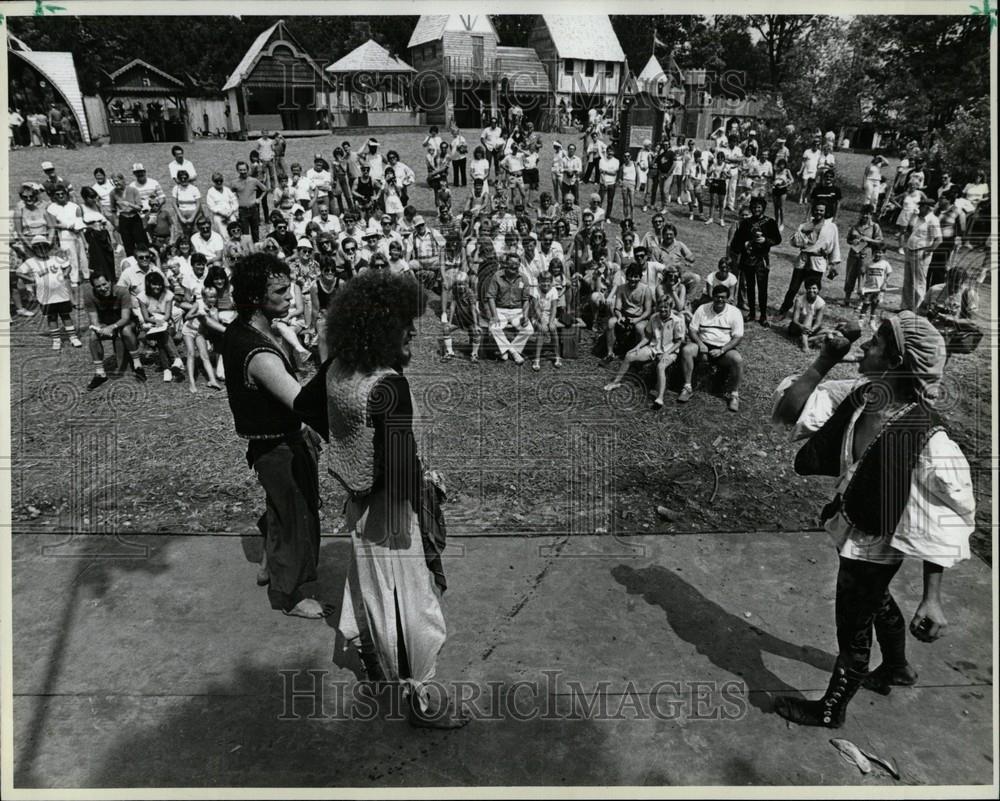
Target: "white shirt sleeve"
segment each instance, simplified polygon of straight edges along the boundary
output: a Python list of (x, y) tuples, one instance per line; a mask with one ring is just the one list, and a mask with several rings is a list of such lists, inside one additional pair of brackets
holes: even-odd
[[(830, 418), (837, 408), (860, 383), (858, 379), (841, 379), (821, 382), (807, 400), (797, 421), (791, 429), (791, 437), (793, 441), (806, 438), (817, 432)], [(779, 404), (785, 393), (800, 376), (792, 375), (782, 380), (774, 392), (772, 407), (772, 420)]]
[(969, 537), (975, 528), (975, 501), (969, 465), (960, 448), (944, 431), (938, 431), (927, 440), (912, 475), (909, 498), (892, 538), (891, 546), (909, 556), (919, 558), (947, 568), (970, 556)]

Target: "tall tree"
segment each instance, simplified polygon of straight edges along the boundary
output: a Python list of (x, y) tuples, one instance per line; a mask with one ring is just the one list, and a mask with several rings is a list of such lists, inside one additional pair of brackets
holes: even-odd
[(786, 74), (786, 62), (791, 52), (816, 19), (816, 15), (748, 15), (748, 22), (759, 34), (767, 54), (771, 87), (777, 88), (781, 86)]

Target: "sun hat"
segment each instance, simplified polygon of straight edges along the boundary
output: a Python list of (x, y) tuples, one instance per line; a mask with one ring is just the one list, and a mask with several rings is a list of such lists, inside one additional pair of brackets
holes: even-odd
[(145, 168), (143, 164), (138, 162), (133, 164), (132, 170), (134, 174), (134, 172), (145, 171)]
[(296, 247), (299, 248), (314, 249), (311, 241), (305, 237), (301, 237), (297, 242)]

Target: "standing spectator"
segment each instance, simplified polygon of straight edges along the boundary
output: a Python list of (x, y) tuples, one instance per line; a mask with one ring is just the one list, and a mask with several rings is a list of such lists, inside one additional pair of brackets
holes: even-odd
[(859, 282), (877, 246), (881, 251), (883, 240), (881, 228), (874, 219), (874, 209), (872, 205), (867, 204), (862, 207), (858, 221), (848, 230), (847, 241), (849, 247), (844, 286), (844, 306), (851, 306), (854, 289), (856, 285), (860, 286)]
[(784, 200), (793, 183), (793, 177), (789, 169), (785, 158), (780, 158), (775, 161), (772, 194), (774, 209), (774, 215), (780, 232), (784, 230)]
[(81, 192), (82, 206), (81, 217), (85, 227), (82, 232), (88, 269), (92, 281), (94, 276), (103, 275), (113, 282), (116, 278), (112, 237), (114, 228), (103, 212), (97, 192), (92, 187), (82, 187)]
[(62, 347), (60, 321), (74, 348), (83, 346), (76, 334), (76, 328), (72, 321), (73, 303), (70, 284), (70, 263), (65, 259), (52, 254), (50, 242), (46, 236), (35, 236), (31, 242), (31, 255), (20, 267), (20, 275), (24, 281), (34, 285), (35, 294), (49, 325), (49, 333), (52, 343), (52, 350), (59, 351)]
[(166, 198), (162, 188), (158, 181), (148, 177), (143, 164), (136, 162), (133, 166), (134, 181), (130, 185), (137, 192), (139, 201), (144, 215), (149, 215), (154, 202), (162, 205)]
[(919, 308), (926, 294), (928, 273), (934, 253), (941, 243), (942, 238), (939, 220), (932, 212), (935, 202), (923, 194), (918, 203), (918, 214), (909, 222), (904, 235), (904, 267), (901, 306), (901, 310), (915, 310)]
[(17, 149), (22, 145), (21, 128), (24, 123), (24, 117), (19, 113), (18, 109), (14, 108), (9, 110), (8, 115), (9, 137), (10, 149)]
[[(643, 139), (643, 144), (636, 157), (636, 167), (637, 171), (636, 182), (636, 191), (643, 201), (643, 211), (648, 211), (647, 194), (647, 189), (654, 158), (651, 139)], [(630, 150), (627, 147), (624, 151), (630, 154)]]
[(584, 140), (587, 164), (585, 173), (582, 178), (582, 183), (590, 183), (599, 179), (600, 171), (599, 165), (601, 160), (606, 155), (607, 146), (600, 137), (598, 132), (595, 128), (585, 135)]
[(623, 213), (623, 219), (631, 221), (634, 217), (634, 199), (638, 186), (639, 170), (636, 164), (632, 159), (630, 148), (625, 148), (622, 155), (621, 178)]
[(126, 186), (124, 175), (116, 174), (113, 179), (114, 187), (114, 204), (117, 212), (118, 224), (118, 231), (126, 256), (133, 256), (138, 245), (148, 246), (149, 241), (145, 228), (142, 212), (142, 205), (138, 190), (131, 185)]
[(491, 116), (489, 126), (484, 129), (481, 134), (480, 139), (486, 155), (492, 162), (495, 176), (499, 176), (500, 166), (500, 162), (504, 154), (505, 141), (502, 128), (498, 125), (498, 120), (496, 116)]
[(249, 175), (249, 163), (241, 160), (236, 163), (237, 177), (232, 183), (232, 190), (236, 196), (238, 205), (237, 214), (244, 232), (250, 236), (253, 242), (259, 241), (261, 220), (259, 198), (268, 192), (266, 186), (259, 180)]
[(467, 186), (467, 172), (466, 168), (468, 153), (468, 142), (461, 132), (457, 125), (453, 122), (451, 128), (452, 140), (450, 144), (452, 153), (453, 185), (463, 187)]
[(272, 145), (272, 149), (274, 156), (274, 167), (277, 175), (287, 174), (285, 163), (285, 157), (287, 146), (287, 142), (280, 131), (276, 131)]
[(46, 217), (49, 228), (55, 232), (59, 247), (68, 263), (67, 275), (71, 286), (74, 305), (79, 306), (82, 300), (79, 287), (82, 279), (89, 279), (90, 274), (83, 235), (85, 227), (81, 207), (70, 200), (67, 189), (61, 186), (56, 188), (53, 194), (53, 201), (46, 209)]
[(727, 180), (725, 206), (732, 211), (737, 211), (736, 198), (740, 168), (743, 162), (744, 154), (739, 144), (737, 135), (731, 133), (728, 138), (727, 147), (721, 149), (725, 155), (727, 164), (731, 170)]
[(938, 217), (941, 234), (941, 241), (934, 253), (928, 272), (927, 284), (928, 288), (934, 285), (944, 282), (946, 272), (950, 271), (953, 263), (953, 259), (964, 236), (964, 215), (954, 202), (952, 194), (946, 194), (937, 201), (934, 214)]
[(197, 177), (197, 172), (193, 164), (185, 157), (183, 148), (179, 145), (175, 145), (171, 148), (171, 152), (174, 158), (168, 165), (169, 172), (172, 180), (177, 183), (178, 175), (179, 171), (183, 170), (187, 172), (190, 183), (194, 183)]
[(270, 188), (276, 186), (277, 180), (277, 173), (275, 169), (275, 164), (274, 141), (271, 137), (268, 130), (263, 129), (260, 136), (256, 141), (256, 149), (260, 158), (262, 172), (266, 178), (261, 182)]
[(744, 335), (743, 315), (729, 301), (729, 289), (721, 283), (712, 289), (712, 303), (702, 305), (694, 312), (689, 327), (690, 342), (684, 345), (681, 351), (684, 381), (678, 402), (685, 403), (693, 397), (692, 379), (696, 361), (712, 363), (726, 372), (726, 393), (729, 411), (739, 411), (739, 386), (742, 378), (743, 360), (737, 349)]
[(559, 141), (552, 142), (553, 149), (553, 153), (551, 165), (551, 179), (553, 192), (552, 197), (555, 199), (561, 197), (562, 193), (561, 187), (563, 180), (564, 161), (566, 156)]
[(880, 155), (876, 154), (866, 168), (862, 183), (862, 189), (865, 194), (865, 203), (871, 205), (874, 209), (877, 204), (883, 180), (882, 175), (881, 168), (889, 163)]
[(106, 218), (113, 226), (117, 227), (117, 213), (114, 192), (114, 184), (108, 180), (104, 169), (98, 167), (93, 172), (95, 180), (91, 187), (97, 194), (99, 198), (101, 210)]
[(183, 235), (190, 237), (193, 233), (195, 222), (200, 216), (204, 216), (204, 211), (202, 205), (202, 196), (200, 190), (189, 182), (187, 170), (177, 170), (177, 183), (172, 190), (173, 210)]
[(812, 144), (802, 152), (799, 174), (801, 182), (799, 204), (804, 205), (811, 196), (815, 185), (822, 153), (819, 136), (814, 136)]
[(750, 321), (756, 317), (756, 307), (758, 299), (760, 304), (759, 324), (768, 328), (767, 307), (771, 248), (781, 244), (782, 238), (776, 220), (765, 215), (766, 203), (764, 197), (752, 197), (749, 204), (750, 217), (738, 223), (730, 248), (739, 258), (739, 281), (742, 286), (737, 288), (737, 307), (744, 289), (747, 296)]
[(569, 144), (567, 148), (566, 155), (562, 162), (562, 178), (561, 191), (560, 195), (565, 199), (566, 194), (571, 195), (574, 200), (579, 197), (580, 177), (583, 169), (581, 159), (576, 154), (576, 148), (575, 144)]
[[(668, 184), (672, 174), (675, 157), (675, 153), (668, 140), (661, 141), (654, 162), (654, 168), (650, 177), (651, 195), (649, 205), (656, 211), (665, 210), (667, 202)], [(661, 205), (657, 205), (657, 199), (658, 193)]]
[(205, 194), (205, 205), (211, 218), (213, 229), (221, 235), (228, 230), (228, 224), (233, 221), (239, 221), (239, 202), (233, 190), (225, 186), (223, 174), (215, 171), (212, 175), (212, 185)]
[(788, 289), (778, 313), (780, 317), (785, 316), (791, 308), (805, 277), (812, 275), (821, 283), (824, 273), (834, 265), (840, 263), (839, 236), (836, 224), (825, 216), (825, 209), (822, 204), (815, 204), (812, 210), (811, 219), (800, 225), (791, 242), (800, 251), (792, 272)]
[(73, 192), (73, 185), (68, 181), (59, 176), (53, 163), (49, 161), (45, 161), (40, 165), (46, 177), (41, 186), (51, 202), (54, 198), (55, 189), (60, 186), (64, 187), (71, 196)]
[(835, 219), (836, 217), (842, 195), (840, 188), (835, 185), (835, 175), (832, 169), (823, 170), (819, 183), (812, 192), (811, 200), (813, 205), (822, 204), (825, 208), (825, 215), (827, 219)]
[(598, 166), (600, 185), (600, 202), (604, 204), (605, 218), (610, 220), (612, 216), (615, 194), (619, 179), (619, 174), (621, 167), (621, 163), (615, 155), (614, 151), (608, 148), (598, 161)]

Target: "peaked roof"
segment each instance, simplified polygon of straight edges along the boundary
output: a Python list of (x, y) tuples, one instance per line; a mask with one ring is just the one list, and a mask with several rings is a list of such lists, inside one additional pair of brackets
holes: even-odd
[(640, 84), (651, 81), (657, 80), (665, 75), (664, 71), (658, 60), (656, 59), (655, 55), (651, 55), (648, 61), (638, 77)]
[(414, 68), (399, 58), (393, 56), (384, 48), (373, 40), (368, 40), (334, 63), (326, 68), (326, 72), (333, 73), (367, 72), (388, 73), (400, 73), (415, 72)]
[(560, 58), (569, 58), (602, 61), (625, 62), (625, 55), (607, 15), (541, 15)]
[(221, 90), (225, 92), (238, 86), (266, 45), (273, 32), (283, 23), (280, 21), (261, 33), (254, 41), (234, 70)]
[(184, 83), (175, 77), (140, 59), (136, 58), (117, 70), (109, 74), (109, 79), (114, 80), (131, 69), (137, 66), (143, 67), (157, 74), (167, 80), (176, 84), (181, 87), (184, 87)]
[(446, 30), (460, 32), (465, 31), (478, 34), (491, 33), (498, 42), (499, 38), (488, 16), (484, 15), (445, 15), (421, 15), (407, 45), (410, 48), (426, 43), (440, 40)]
[(497, 46), (497, 70), (501, 75), (510, 76), (509, 90), (514, 94), (518, 92), (535, 93), (547, 93), (551, 91), (548, 73), (535, 50), (530, 47)]
[[(292, 44), (296, 50), (300, 52), (319, 76), (321, 80), (326, 80), (325, 74), (308, 53), (288, 30), (283, 19), (261, 33), (253, 42), (223, 87), (223, 93), (240, 85), (253, 69), (272, 39), (279, 37)], [(274, 36), (277, 31), (278, 37)]]
[(75, 117), (84, 143), (90, 143), (91, 138), (72, 52), (51, 52), (28, 50), (12, 50), (10, 54), (18, 56), (30, 64), (53, 85), (63, 97)]

